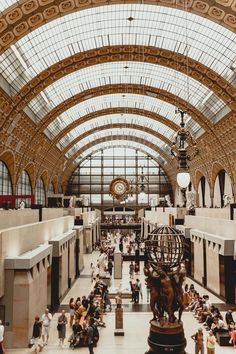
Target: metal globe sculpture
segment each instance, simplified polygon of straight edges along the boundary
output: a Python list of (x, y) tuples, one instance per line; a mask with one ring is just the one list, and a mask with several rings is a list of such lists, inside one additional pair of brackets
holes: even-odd
[(184, 253), (184, 237), (181, 231), (169, 226), (161, 226), (152, 231), (144, 241), (146, 254), (150, 265), (154, 270), (157, 266), (160, 267), (164, 267), (169, 269), (178, 266), (182, 262)]

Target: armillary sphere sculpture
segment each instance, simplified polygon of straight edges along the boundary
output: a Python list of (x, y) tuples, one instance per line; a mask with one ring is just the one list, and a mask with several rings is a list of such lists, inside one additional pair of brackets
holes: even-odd
[[(184, 354), (186, 343), (181, 318), (182, 313), (184, 308), (183, 303), (183, 290), (182, 286), (186, 275), (186, 271), (183, 258), (184, 254), (184, 237), (180, 231), (174, 228), (167, 226), (162, 226), (151, 232), (145, 240), (145, 252), (147, 256), (147, 263), (144, 269), (147, 285), (150, 289), (150, 304), (154, 319), (150, 321), (151, 326), (148, 341), (150, 348), (146, 354), (152, 354), (156, 353), (160, 354), (170, 352), (173, 354)], [(178, 320), (175, 315), (176, 311), (178, 311)]]

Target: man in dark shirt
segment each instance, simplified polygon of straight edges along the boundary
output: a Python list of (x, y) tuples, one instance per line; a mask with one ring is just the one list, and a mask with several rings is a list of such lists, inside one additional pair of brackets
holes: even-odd
[(94, 354), (93, 348), (94, 346), (94, 327), (93, 329), (94, 323), (94, 318), (90, 318), (89, 323), (89, 325), (87, 331), (88, 342), (89, 354)]
[(235, 322), (232, 315), (232, 311), (230, 308), (226, 313), (225, 318), (225, 320), (228, 326), (229, 325), (233, 322), (234, 324)]
[(83, 307), (87, 310), (89, 305), (89, 301), (90, 300), (86, 299), (86, 296), (82, 296), (82, 303)]

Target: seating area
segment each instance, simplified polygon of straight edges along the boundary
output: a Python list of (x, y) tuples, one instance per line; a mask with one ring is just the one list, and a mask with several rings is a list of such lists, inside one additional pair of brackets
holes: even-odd
[(217, 307), (212, 304), (209, 295), (201, 295), (194, 289), (194, 285), (192, 283), (189, 288), (188, 285), (185, 285), (184, 298), (184, 302), (186, 307), (185, 310), (192, 312), (198, 323), (204, 327), (206, 331), (212, 330), (215, 337), (220, 346), (230, 346), (235, 345), (235, 340), (230, 340), (236, 336), (236, 323), (233, 317), (232, 309), (228, 310), (225, 315), (225, 318)]

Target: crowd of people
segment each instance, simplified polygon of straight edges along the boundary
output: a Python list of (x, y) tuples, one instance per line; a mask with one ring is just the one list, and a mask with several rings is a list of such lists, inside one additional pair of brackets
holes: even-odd
[(203, 326), (208, 333), (206, 339), (207, 354), (215, 354), (216, 334), (219, 333), (229, 333), (229, 343), (233, 345), (236, 349), (236, 324), (233, 318), (232, 312), (231, 308), (227, 311), (224, 319), (219, 309), (212, 304), (208, 295), (200, 295), (195, 289), (192, 283), (189, 288), (186, 283), (184, 290), (183, 297), (183, 301), (185, 306), (185, 310), (193, 312), (194, 316), (197, 320), (199, 322), (200, 326), (197, 332), (193, 334), (191, 338), (195, 341), (195, 354), (201, 353), (202, 354), (204, 353), (204, 345)]
[[(107, 307), (111, 312), (111, 302), (109, 296), (109, 291), (107, 285), (102, 280), (98, 273), (93, 279), (93, 285), (90, 294), (87, 296), (78, 297), (77, 299), (71, 298), (69, 302), (69, 319), (66, 313), (63, 309), (57, 319), (57, 327), (59, 343), (59, 347), (64, 347), (64, 343), (67, 336), (66, 329), (67, 331), (67, 323), (72, 331), (68, 338), (69, 346), (73, 349), (82, 346), (88, 346), (90, 354), (94, 354), (93, 349), (99, 339), (99, 332), (97, 328), (98, 326), (105, 327), (105, 323), (103, 319), (103, 315), (107, 311)], [(41, 352), (48, 343), (49, 336), (52, 318), (52, 316), (48, 309), (46, 309), (44, 314), (40, 317), (36, 315), (33, 327), (31, 343), (34, 354)]]
[(103, 223), (108, 224), (116, 225), (129, 224), (136, 224), (141, 222), (141, 218), (139, 218), (132, 216), (124, 216), (117, 218), (119, 217), (113, 216), (105, 216), (104, 220), (103, 218)]

